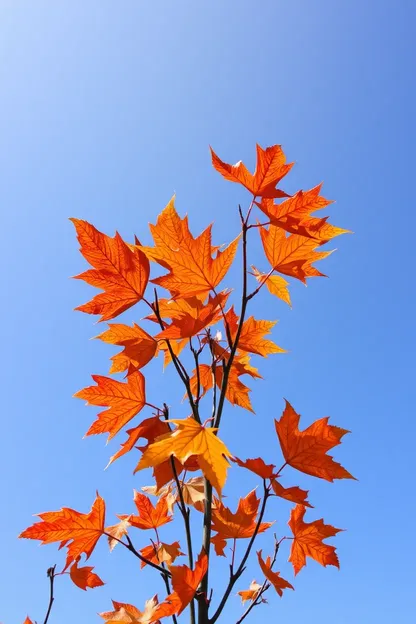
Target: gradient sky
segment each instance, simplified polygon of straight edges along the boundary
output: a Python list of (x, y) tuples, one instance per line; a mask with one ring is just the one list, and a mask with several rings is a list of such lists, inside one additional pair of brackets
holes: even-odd
[[(342, 569), (322, 568), (311, 561), (281, 600), (269, 591), (269, 605), (256, 609), (248, 623), (268, 621), (349, 624), (409, 622), (414, 612), (414, 412), (415, 358), (414, 231), (416, 223), (413, 195), (416, 92), (414, 78), (416, 4), (411, 0), (184, 1), (104, 0), (2, 0), (0, 7), (0, 195), (2, 215), (2, 438), (0, 444), (2, 566), (0, 620), (6, 624), (21, 624), (27, 613), (41, 624), (47, 605), (46, 568), (64, 562), (64, 552), (16, 537), (32, 520), (32, 513), (68, 506), (88, 512), (97, 488), (108, 503), (108, 523), (115, 522), (114, 514), (132, 512), (131, 489), (149, 483), (148, 475), (131, 476), (136, 457), (128, 457), (102, 471), (124, 434), (107, 447), (103, 436), (81, 440), (97, 411), (70, 397), (90, 381), (90, 373), (107, 374), (111, 347), (88, 339), (102, 331), (93, 318), (71, 310), (91, 297), (93, 289), (67, 278), (85, 269), (68, 216), (85, 218), (110, 235), (117, 229), (130, 241), (135, 234), (149, 243), (148, 225), (176, 191), (178, 212), (188, 214), (195, 234), (214, 220), (214, 242), (225, 243), (238, 231), (237, 204), (248, 196), (211, 170), (208, 148), (210, 143), (224, 160), (254, 165), (254, 144), (280, 143), (296, 165), (284, 188), (291, 192), (325, 181), (324, 193), (338, 202), (331, 207), (332, 222), (356, 232), (336, 240), (337, 252), (321, 264), (330, 277), (292, 286), (293, 310), (263, 293), (254, 306), (255, 315), (280, 320), (273, 337), (291, 353), (259, 362), (266, 381), (252, 384), (256, 417), (237, 408), (227, 410), (223, 436), (235, 453), (244, 457), (260, 455), (278, 465), (281, 456), (271, 428), (287, 397), (302, 415), (304, 426), (323, 415), (353, 432), (334, 453), (360, 481), (323, 482), (288, 470), (284, 484), (308, 487), (315, 509), (307, 514), (348, 530), (335, 538)], [(119, 547), (110, 556), (104, 542), (90, 560), (107, 585), (84, 594), (66, 578), (58, 579), (51, 624), (88, 624), (101, 621), (95, 614), (110, 607), (110, 598), (141, 605), (156, 591), (163, 597), (161, 579), (138, 569), (137, 562)], [(148, 399), (157, 402), (163, 393), (175, 406), (181, 394), (170, 371), (162, 379), (159, 361), (148, 372)], [(283, 501), (272, 505), (266, 519), (277, 518), (276, 531), (284, 535), (290, 506)], [(239, 598), (232, 596), (223, 621), (233, 623), (241, 613)], [(226, 491), (232, 505), (241, 492), (241, 472)], [(215, 569), (217, 596), (224, 581), (225, 562), (219, 559)], [(277, 568), (293, 582), (284, 547)], [(254, 561), (238, 589), (260, 576)], [(140, 306), (122, 316), (128, 324), (145, 314)], [(271, 549), (271, 535), (258, 541), (263, 550)], [(247, 473), (243, 479), (247, 490), (256, 484)], [(252, 261), (263, 262), (254, 248)], [(166, 540), (175, 535), (167, 527)]]

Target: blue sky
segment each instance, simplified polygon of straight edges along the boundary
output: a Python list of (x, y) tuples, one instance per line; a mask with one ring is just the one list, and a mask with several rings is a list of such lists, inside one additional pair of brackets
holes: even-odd
[[(242, 159), (252, 168), (255, 144), (282, 144), (290, 160), (297, 163), (285, 186), (290, 192), (325, 181), (325, 195), (338, 201), (331, 208), (332, 221), (356, 233), (336, 240), (338, 251), (322, 264), (330, 279), (311, 280), (308, 287), (292, 285), (293, 310), (262, 293), (253, 308), (255, 315), (280, 320), (273, 337), (291, 353), (259, 362), (266, 381), (252, 384), (255, 415), (228, 408), (222, 434), (235, 453), (279, 463), (281, 453), (270, 431), (286, 396), (301, 413), (305, 426), (322, 415), (353, 432), (335, 454), (360, 481), (330, 484), (289, 471), (284, 482), (308, 487), (315, 509), (309, 515), (348, 530), (336, 538), (342, 571), (309, 563), (282, 600), (269, 593), (269, 605), (255, 610), (250, 622), (281, 621), (384, 623), (408, 621), (413, 610), (414, 408), (415, 299), (413, 281), (415, 211), (413, 197), (415, 124), (414, 43), (415, 4), (411, 0), (389, 1), (278, 0), (223, 2), (71, 0), (64, 2), (3, 0), (0, 7), (0, 147), (3, 287), (2, 324), (3, 435), (0, 445), (2, 561), (0, 580), (3, 597), (0, 618), (5, 624), (21, 623), (27, 614), (42, 623), (47, 603), (46, 568), (65, 559), (54, 545), (41, 547), (15, 536), (32, 522), (32, 513), (68, 506), (87, 512), (98, 489), (108, 503), (110, 524), (115, 514), (132, 512), (131, 489), (148, 483), (148, 477), (131, 475), (136, 459), (128, 457), (102, 471), (123, 436), (106, 448), (103, 436), (81, 440), (97, 411), (70, 397), (89, 382), (91, 373), (106, 374), (111, 348), (89, 339), (100, 331), (93, 318), (71, 311), (92, 295), (92, 289), (68, 278), (85, 268), (68, 217), (85, 218), (107, 233), (149, 241), (148, 226), (176, 191), (178, 212), (188, 214), (195, 234), (213, 220), (215, 242), (231, 241), (238, 229), (237, 204), (248, 197), (210, 169), (209, 144), (229, 163)], [(60, 578), (51, 622), (84, 624), (101, 620), (94, 614), (109, 608), (111, 598), (140, 605), (157, 590), (162, 598), (162, 585), (117, 548), (111, 556), (103, 543), (90, 560), (108, 585), (85, 593)], [(148, 371), (148, 400), (164, 394), (176, 406), (180, 394), (170, 371), (162, 379), (159, 362)], [(276, 530), (283, 535), (290, 506), (283, 501), (272, 506), (266, 519), (277, 519)], [(226, 622), (236, 621), (242, 608), (234, 595), (223, 617)], [(232, 503), (241, 492), (241, 478), (233, 477), (227, 493)], [(219, 560), (215, 573), (217, 596), (224, 581), (225, 563)], [(294, 580), (283, 548), (278, 567), (287, 579)], [(239, 588), (260, 576), (254, 561)], [(145, 312), (139, 306), (122, 317), (129, 324)], [(258, 544), (267, 551), (272, 542), (262, 537)], [(246, 491), (256, 483), (245, 474)], [(252, 261), (262, 262), (254, 248)]]

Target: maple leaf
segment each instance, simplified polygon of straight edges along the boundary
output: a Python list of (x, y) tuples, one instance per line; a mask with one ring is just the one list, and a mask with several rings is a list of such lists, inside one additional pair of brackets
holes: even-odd
[(184, 312), (180, 315), (176, 315), (172, 323), (155, 337), (157, 340), (164, 339), (168, 340), (177, 339), (189, 338), (197, 334), (206, 327), (215, 323), (221, 318), (223, 309), (230, 293), (224, 291), (213, 297), (210, 296), (206, 305), (196, 297), (191, 300), (187, 299), (190, 310)]
[[(259, 597), (259, 591), (261, 590), (262, 586), (254, 580), (253, 580), (250, 585), (248, 590), (243, 590), (238, 592), (238, 595), (240, 595), (243, 604), (248, 601), (253, 602)], [(265, 599), (262, 599), (262, 602), (266, 602)]]
[(252, 270), (254, 275), (259, 283), (264, 283), (268, 289), (270, 293), (274, 295), (291, 306), (291, 301), (289, 292), (288, 287), (289, 282), (282, 277), (278, 275), (269, 275), (261, 272), (256, 269), (256, 267), (252, 266)]
[(183, 463), (193, 455), (197, 457), (199, 466), (206, 477), (220, 495), (225, 482), (229, 464), (227, 460), (231, 455), (224, 443), (217, 437), (215, 428), (204, 427), (190, 417), (183, 420), (174, 420), (165, 421), (177, 425), (176, 429), (162, 436), (146, 448), (137, 466), (136, 471), (149, 467), (154, 467), (164, 462), (173, 456)]
[(109, 433), (108, 440), (110, 440), (135, 416), (141, 411), (145, 404), (145, 380), (142, 374), (138, 371), (132, 371), (127, 378), (127, 382), (125, 383), (106, 377), (98, 375), (92, 375), (93, 380), (98, 385), (87, 387), (75, 394), (74, 397), (86, 400), (88, 405), (103, 406), (108, 406), (108, 409), (100, 413), (97, 419), (91, 426), (85, 436), (104, 433)]
[(112, 363), (109, 373), (120, 373), (132, 367), (138, 370), (148, 364), (157, 353), (158, 349), (158, 344), (156, 340), (134, 322), (132, 327), (123, 324), (109, 323), (109, 329), (96, 337), (104, 342), (124, 347), (123, 351), (111, 357)]
[(268, 556), (265, 562), (262, 558), (262, 552), (261, 550), (257, 552), (258, 560), (260, 566), (263, 573), (267, 579), (274, 587), (279, 596), (282, 597), (283, 593), (283, 589), (290, 589), (294, 590), (294, 587), (290, 583), (280, 576), (280, 572), (274, 572), (271, 568), (271, 558)]
[(341, 438), (350, 431), (328, 424), (329, 418), (323, 418), (316, 421), (303, 431), (298, 430), (300, 417), (287, 400), (285, 409), (279, 421), (275, 419), (275, 427), (286, 463), (304, 473), (330, 481), (346, 478), (355, 479), (351, 474), (331, 457), (326, 454), (328, 450), (341, 443)]
[(142, 299), (148, 281), (150, 269), (148, 259), (139, 248), (131, 246), (124, 242), (118, 233), (112, 238), (102, 233), (92, 225), (85, 221), (73, 218), (72, 221), (76, 229), (78, 240), (81, 246), (80, 251), (84, 257), (94, 268), (86, 271), (74, 277), (105, 291), (97, 295), (89, 302), (75, 309), (91, 314), (101, 314), (101, 321), (113, 319)]
[(227, 180), (241, 184), (255, 196), (275, 198), (288, 197), (284, 191), (275, 188), (282, 178), (289, 172), (294, 163), (286, 164), (286, 158), (280, 145), (276, 145), (262, 149), (257, 143), (256, 147), (257, 153), (257, 163), (254, 175), (250, 173), (242, 162), (240, 161), (234, 165), (227, 164), (220, 159), (211, 148), (212, 162), (215, 169)]
[(298, 504), (292, 510), (288, 524), (294, 536), (289, 559), (293, 566), (295, 575), (306, 565), (306, 556), (312, 558), (323, 566), (332, 565), (339, 568), (339, 563), (335, 547), (322, 543), (325, 538), (332, 537), (342, 530), (329, 525), (325, 525), (322, 519), (316, 520), (310, 523), (305, 523), (303, 519), (307, 508), (303, 505)]
[[(230, 370), (226, 391), (226, 398), (232, 405), (236, 405), (254, 413), (249, 396), (250, 389), (238, 378), (248, 372), (243, 366), (239, 367), (237, 360)], [(199, 364), (199, 374), (201, 389), (201, 398), (205, 395), (207, 391), (213, 388), (213, 379), (211, 366), (204, 364)], [(215, 368), (215, 378), (216, 384), (221, 390), (223, 381), (223, 370), (220, 364)], [(197, 373), (195, 368), (190, 379), (191, 392), (196, 396), (198, 381)]]
[[(181, 551), (179, 542), (176, 541), (171, 544), (161, 542), (157, 544), (151, 544), (145, 547), (140, 550), (141, 555), (147, 560), (159, 564), (164, 563), (170, 566), (178, 556), (185, 555)], [(141, 561), (141, 569), (147, 565), (146, 561)]]
[(331, 254), (331, 251), (316, 252), (316, 249), (321, 243), (313, 239), (306, 238), (296, 234), (286, 235), (285, 231), (275, 225), (270, 225), (268, 229), (264, 228), (260, 228), (260, 234), (266, 256), (273, 269), (279, 272), (295, 278), (306, 284), (306, 277), (325, 276), (319, 270), (312, 266), (312, 263), (324, 258)]
[(105, 528), (105, 531), (108, 535), (108, 539), (110, 551), (114, 549), (118, 542), (124, 536), (128, 534), (128, 530), (131, 525), (129, 521), (130, 515), (115, 525), (110, 526)]
[(307, 500), (308, 495), (308, 491), (302, 489), (296, 486), (287, 488), (283, 487), (276, 479), (272, 479), (271, 484), (275, 495), (279, 497), (295, 503), (299, 503), (304, 505), (308, 507), (313, 507)]
[[(252, 537), (256, 529), (257, 522), (256, 521), (260, 501), (254, 489), (244, 498), (240, 498), (236, 512), (234, 513), (220, 501), (216, 501), (216, 508), (212, 510), (212, 530), (218, 532), (211, 540), (215, 547), (216, 555), (225, 556), (224, 551), (227, 539), (238, 539)], [(259, 527), (258, 533), (265, 532), (274, 522), (262, 522)]]
[(32, 620), (27, 616), (23, 624), (33, 624)]
[(149, 529), (155, 529), (171, 521), (173, 517), (168, 515), (168, 507), (166, 497), (161, 497), (155, 507), (147, 496), (138, 491), (134, 490), (134, 502), (138, 512), (138, 516), (132, 515), (118, 515), (121, 521), (127, 519), (131, 526), (144, 530)]
[(63, 508), (59, 511), (53, 512), (45, 512), (37, 515), (41, 521), (34, 524), (19, 535), (20, 538), (34, 539), (39, 540), (44, 544), (56, 542), (61, 542), (60, 547), (67, 546), (67, 559), (65, 569), (84, 552), (88, 560), (99, 539), (104, 532), (105, 508), (105, 502), (98, 494), (89, 513), (84, 514), (69, 508)]
[(234, 456), (233, 461), (241, 467), (245, 468), (264, 479), (271, 479), (276, 476), (275, 470), (276, 466), (272, 464), (266, 464), (262, 458), (248, 459), (244, 461)]
[[(215, 289), (224, 277), (232, 263), (238, 246), (239, 236), (222, 251), (218, 251), (211, 243), (211, 225), (195, 239), (189, 230), (187, 218), (180, 219), (174, 207), (174, 197), (169, 203), (158, 217), (157, 224), (149, 226), (155, 243), (155, 248), (145, 247), (140, 247), (150, 260), (157, 262), (170, 271), (167, 275), (156, 278), (151, 281), (171, 291), (172, 298), (200, 296), (204, 295)], [(213, 259), (214, 249), (216, 254)]]
[(272, 199), (263, 198), (260, 204), (256, 202), (258, 206), (269, 218), (273, 224), (289, 232), (316, 239), (322, 244), (341, 234), (349, 231), (336, 227), (331, 224), (327, 223), (328, 217), (319, 218), (310, 216), (312, 213), (325, 207), (333, 202), (320, 196), (321, 184), (307, 191), (300, 191), (279, 204), (275, 204)]
[(207, 571), (208, 567), (208, 558), (204, 551), (202, 550), (196, 562), (194, 570), (185, 565), (178, 566), (174, 565), (169, 568), (171, 576), (173, 591), (160, 606), (155, 612), (154, 617), (159, 618), (175, 614), (180, 615), (193, 599), (200, 583)]
[[(257, 320), (251, 315), (243, 324), (238, 343), (238, 349), (242, 351), (254, 353), (266, 357), (268, 354), (285, 352), (285, 350), (279, 347), (272, 341), (264, 338), (264, 336), (270, 333), (272, 328), (276, 325), (276, 321)], [(238, 329), (238, 318), (232, 306), (225, 314), (231, 336), (234, 342)]]
[(144, 438), (149, 442), (153, 442), (157, 437), (170, 431), (169, 427), (165, 420), (161, 420), (158, 416), (153, 416), (142, 421), (139, 425), (134, 428), (127, 430), (128, 439), (121, 445), (121, 449), (110, 458), (109, 465), (116, 460), (133, 449), (140, 438)]
[(114, 612), (105, 612), (98, 614), (103, 618), (107, 624), (117, 624), (121, 623), (132, 624), (149, 624), (155, 622), (154, 615), (158, 606), (158, 598), (156, 594), (154, 597), (146, 601), (144, 611), (142, 612), (134, 606), (130, 604), (113, 601)]
[(94, 568), (89, 566), (79, 567), (76, 560), (72, 565), (70, 569), (70, 577), (74, 584), (85, 591), (88, 588), (93, 588), (104, 585), (104, 583), (98, 575), (92, 572)]

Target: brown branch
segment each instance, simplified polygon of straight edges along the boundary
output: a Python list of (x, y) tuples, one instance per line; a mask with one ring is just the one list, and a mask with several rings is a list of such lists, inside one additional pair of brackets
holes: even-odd
[(55, 573), (56, 565), (54, 565), (47, 570), (47, 577), (49, 578), (50, 588), (49, 602), (46, 614), (44, 620), (43, 624), (47, 624), (51, 611), (54, 600), (54, 585)]
[(270, 492), (265, 479), (263, 480), (264, 494), (260, 512), (253, 535), (252, 536), (247, 547), (244, 555), (236, 571), (234, 573), (230, 565), (230, 577), (226, 589), (217, 609), (212, 618), (209, 619), (209, 624), (215, 624), (215, 623), (221, 614), (233, 588), (235, 584), (245, 570), (245, 565), (249, 556), (254, 543), (259, 531), (264, 515), (268, 498), (270, 497)]
[(102, 533), (112, 540), (115, 540), (126, 548), (131, 552), (144, 563), (157, 570), (164, 576), (171, 577), (171, 573), (167, 570), (157, 564), (154, 563), (146, 558), (137, 551), (128, 535), (126, 535), (127, 544), (120, 539), (108, 533), (104, 532)]
[[(259, 590), (256, 597), (236, 623), (237, 624), (241, 624), (243, 621), (250, 613), (254, 607), (260, 605), (263, 601), (262, 595), (270, 588), (271, 585), (266, 578)], [(270, 565), (270, 569), (272, 569), (276, 561), (277, 556), (279, 549), (281, 543), (277, 540), (275, 534), (275, 545), (273, 557)]]

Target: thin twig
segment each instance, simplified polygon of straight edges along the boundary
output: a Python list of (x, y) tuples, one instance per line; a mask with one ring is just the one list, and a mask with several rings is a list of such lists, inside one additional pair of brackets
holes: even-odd
[[(266, 578), (261, 587), (258, 591), (256, 597), (236, 623), (237, 624), (241, 624), (243, 621), (249, 614), (254, 607), (260, 605), (263, 601), (263, 595), (271, 586)], [(275, 536), (275, 544), (273, 557), (270, 565), (270, 569), (272, 569), (276, 561), (277, 556), (279, 549), (281, 541), (277, 541), (276, 534)]]
[(157, 564), (146, 558), (137, 551), (128, 535), (126, 535), (127, 544), (120, 539), (108, 533), (104, 532), (103, 534), (109, 538), (116, 541), (122, 545), (131, 552), (144, 563), (157, 570), (163, 575), (170, 577), (171, 573), (167, 570)]
[(51, 611), (54, 600), (54, 585), (55, 573), (56, 565), (54, 565), (47, 570), (47, 576), (49, 579), (50, 585), (50, 589), (49, 602), (47, 610), (43, 624), (47, 624)]
[(267, 485), (266, 480), (263, 480), (264, 494), (260, 511), (254, 532), (250, 540), (240, 564), (235, 572), (230, 569), (230, 578), (223, 596), (212, 618), (209, 619), (209, 624), (214, 624), (221, 614), (233, 588), (238, 579), (243, 573), (245, 569), (245, 565), (250, 554), (251, 550), (260, 528), (264, 515), (268, 498), (270, 497), (269, 487)]

